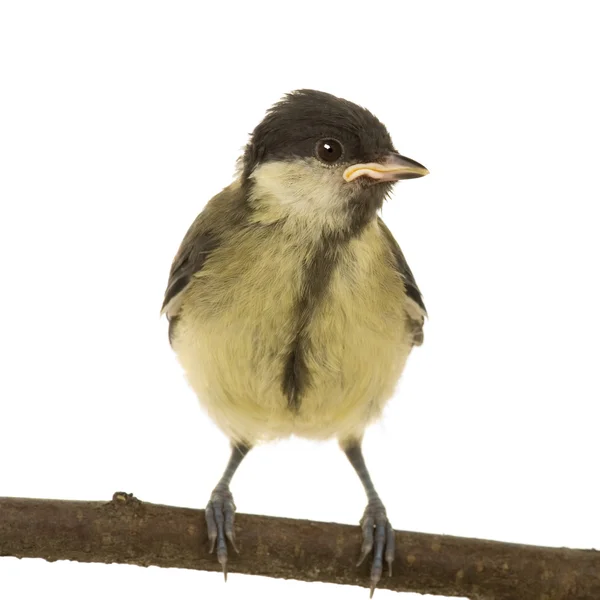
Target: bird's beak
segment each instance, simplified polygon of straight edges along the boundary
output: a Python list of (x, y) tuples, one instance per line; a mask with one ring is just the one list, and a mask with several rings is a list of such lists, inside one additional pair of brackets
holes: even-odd
[(350, 182), (361, 176), (366, 176), (382, 182), (387, 181), (395, 181), (420, 177), (427, 175), (429, 170), (419, 163), (411, 159), (396, 153), (390, 153), (380, 162), (356, 164), (350, 166), (344, 171), (343, 175), (345, 182)]

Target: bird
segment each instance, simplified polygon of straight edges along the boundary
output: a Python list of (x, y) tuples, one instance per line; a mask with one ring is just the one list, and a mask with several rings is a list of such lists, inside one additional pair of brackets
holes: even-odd
[(365, 463), (361, 444), (366, 428), (381, 417), (382, 411), (393, 395), (412, 348), (422, 345), (426, 310), (422, 295), (400, 247), (379, 214), (396, 181), (427, 176), (427, 168), (398, 152), (385, 125), (366, 108), (321, 90), (299, 89), (286, 94), (268, 109), (241, 152), (231, 183), (209, 200), (187, 231), (172, 262), (161, 312), (167, 316), (169, 341), (188, 382), (211, 419), (231, 442), (231, 455), (222, 476), (212, 493), (204, 514), (211, 554), (215, 551), (227, 579), (228, 544), (239, 553), (234, 526), (236, 508), (230, 488), (232, 477), (249, 451), (258, 444), (293, 436), (315, 440), (336, 439), (361, 481), (368, 499), (361, 521), (362, 543), (358, 566), (371, 554), (370, 584), (371, 596), (382, 575), (385, 561), (391, 576), (395, 550), (395, 533)]

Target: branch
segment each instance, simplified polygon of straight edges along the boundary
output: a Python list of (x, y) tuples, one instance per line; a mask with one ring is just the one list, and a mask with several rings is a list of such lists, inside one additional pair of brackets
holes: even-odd
[[(209, 555), (203, 511), (141, 502), (129, 494), (117, 492), (110, 502), (92, 502), (12, 498), (0, 498), (0, 556), (106, 563), (116, 563), (220, 571), (215, 555)], [(484, 600), (598, 600), (600, 596), (600, 551), (529, 546), (448, 536), (398, 531), (396, 535), (396, 559), (393, 577), (383, 576), (378, 588)], [(361, 544), (360, 528), (355, 526), (240, 514), (235, 518), (241, 554), (231, 553), (228, 571), (279, 578), (353, 585), (367, 587), (369, 565), (355, 566)]]

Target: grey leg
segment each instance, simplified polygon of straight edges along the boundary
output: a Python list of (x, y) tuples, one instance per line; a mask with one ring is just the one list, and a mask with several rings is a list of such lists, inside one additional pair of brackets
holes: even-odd
[(250, 450), (250, 446), (238, 444), (233, 446), (230, 458), (224, 473), (211, 495), (210, 499), (205, 511), (205, 516), (211, 553), (217, 548), (217, 558), (223, 569), (225, 580), (227, 579), (227, 562), (228, 556), (226, 539), (228, 539), (235, 551), (239, 552), (235, 539), (234, 518), (236, 508), (229, 487), (232, 478), (243, 459)]
[(371, 573), (371, 584), (370, 589), (372, 598), (376, 585), (382, 577), (384, 553), (390, 576), (392, 572), (392, 565), (395, 553), (395, 536), (394, 531), (388, 519), (384, 505), (376, 491), (366, 466), (361, 448), (360, 442), (356, 441), (342, 443), (342, 447), (346, 455), (359, 477), (364, 487), (368, 501), (366, 509), (360, 522), (363, 534), (363, 542), (361, 550), (361, 554), (358, 564), (359, 566), (374, 549)]

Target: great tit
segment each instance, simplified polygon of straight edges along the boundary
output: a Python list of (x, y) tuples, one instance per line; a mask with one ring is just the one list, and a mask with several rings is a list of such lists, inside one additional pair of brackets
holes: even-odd
[(363, 540), (359, 564), (372, 553), (371, 595), (382, 574), (384, 559), (391, 573), (395, 553), (394, 532), (367, 469), (360, 446), (366, 427), (378, 418), (394, 391), (412, 348), (422, 344), (426, 309), (415, 279), (397, 242), (378, 214), (395, 181), (428, 175), (426, 167), (398, 153), (385, 126), (367, 109), (324, 92), (304, 89), (291, 92), (269, 109), (252, 134), (239, 160), (234, 181), (210, 200), (188, 230), (173, 261), (162, 308), (169, 321), (169, 339), (190, 384), (208, 414), (231, 441), (231, 458), (206, 507), (206, 522), (210, 546), (227, 575), (227, 541), (237, 551), (234, 524), (235, 505), (229, 488), (232, 476), (249, 450), (259, 442), (294, 436), (315, 439), (336, 438), (363, 484), (369, 502), (361, 520)]

